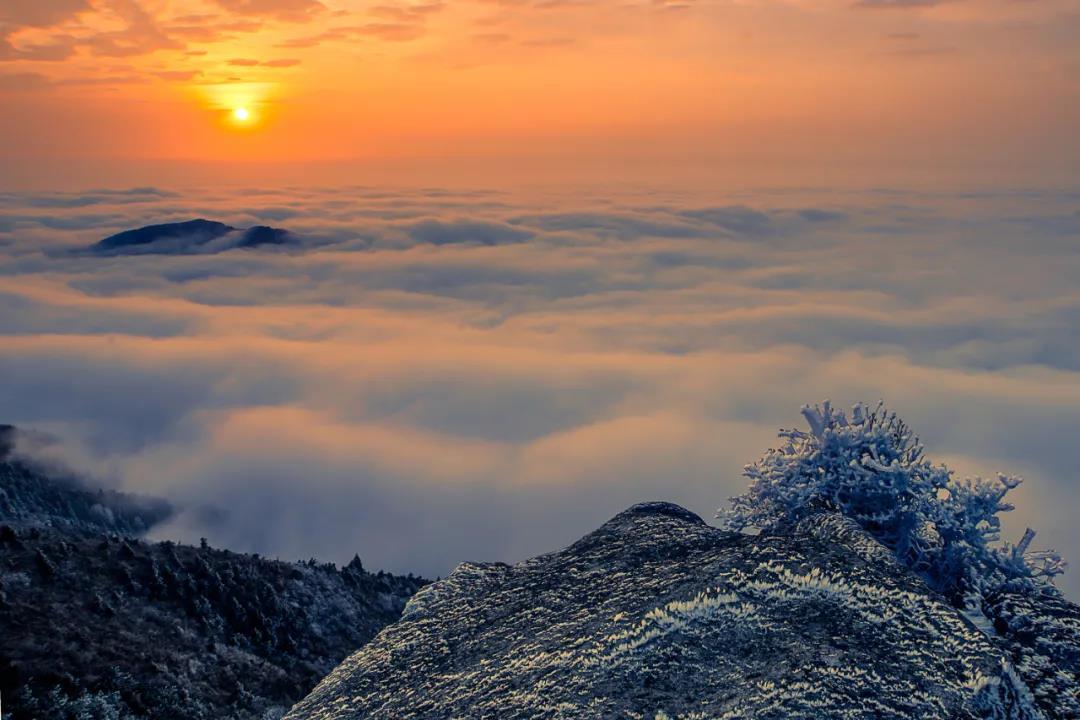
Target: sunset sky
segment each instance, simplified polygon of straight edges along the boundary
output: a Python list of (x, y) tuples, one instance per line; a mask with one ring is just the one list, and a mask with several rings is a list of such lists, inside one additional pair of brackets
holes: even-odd
[[(412, 2), (337, 0), (6, 0), (0, 7), (0, 148), (6, 186), (67, 176), (84, 165), (105, 178), (147, 161), (291, 163), (316, 161), (356, 165), (469, 158), (505, 169), (573, 160), (587, 165), (622, 163), (669, 176), (698, 169), (757, 179), (978, 178), (987, 184), (1029, 181), (1059, 185), (1080, 162), (1080, 6), (1073, 0), (472, 0)], [(250, 115), (241, 123), (233, 113), (240, 107)]]

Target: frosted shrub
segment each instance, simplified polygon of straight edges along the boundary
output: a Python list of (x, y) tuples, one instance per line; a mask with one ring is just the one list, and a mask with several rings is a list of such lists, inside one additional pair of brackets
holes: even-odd
[(1015, 546), (1000, 543), (1000, 513), (1014, 509), (1003, 498), (1022, 481), (1018, 478), (1000, 475), (994, 480), (976, 479), (957, 481), (944, 465), (932, 465), (923, 455), (923, 446), (905, 423), (881, 405), (869, 412), (864, 405), (855, 405), (850, 418), (827, 403), (801, 410), (811, 429), (780, 431), (785, 444), (744, 469), (752, 484), (747, 493), (732, 499), (731, 508), (718, 513), (727, 529), (774, 528), (822, 511), (841, 512), (897, 554), (899, 560), (923, 576), (930, 586), (959, 602), (972, 600), (1007, 585), (1024, 590), (1043, 589), (1066, 565), (1056, 553), (1027, 551), (1035, 532), (1029, 529)]

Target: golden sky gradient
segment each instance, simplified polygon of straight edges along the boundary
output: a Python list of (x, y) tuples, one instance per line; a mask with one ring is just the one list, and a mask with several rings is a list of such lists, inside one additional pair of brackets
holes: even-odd
[[(91, 159), (106, 164), (153, 160), (213, 162), (366, 162), (447, 158), (528, 159), (590, 158), (602, 164), (637, 158), (662, 166), (700, 160), (807, 174), (845, 166), (873, 178), (897, 167), (995, 174), (1004, 182), (1041, 178), (1049, 182), (1075, 179), (1080, 153), (1080, 2), (1071, 0), (425, 0), (5, 0), (0, 5), (0, 156), (0, 182), (12, 186), (39, 164)], [(250, 116), (241, 123), (234, 113), (242, 107)]]

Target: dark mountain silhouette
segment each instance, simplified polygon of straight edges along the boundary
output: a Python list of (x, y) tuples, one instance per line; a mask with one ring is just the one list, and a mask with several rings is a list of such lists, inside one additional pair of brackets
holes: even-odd
[(264, 720), (278, 718), (341, 660), (398, 617), (406, 601), (426, 580), (365, 571), (358, 558), (343, 569), (315, 562), (291, 563), (209, 548), (147, 542), (137, 535), (169, 514), (166, 504), (86, 489), (72, 479), (56, 478), (10, 453), (11, 426), (0, 427), (0, 621), (0, 686), (5, 720)]
[(286, 720), (359, 720), (363, 718), (515, 719), (526, 718), (776, 718), (1076, 718), (1080, 667), (1080, 609), (1056, 594), (1000, 597), (985, 609), (995, 628), (954, 607), (852, 521), (835, 514), (815, 514), (780, 533), (752, 536), (709, 527), (691, 512), (664, 502), (632, 507), (565, 550), (516, 564), (462, 564), (448, 578), (427, 586), (409, 601), (402, 618), (349, 658), (286, 716)]
[(219, 222), (202, 219), (195, 219), (190, 221), (151, 225), (118, 233), (104, 239), (95, 244), (92, 249), (103, 252), (148, 245), (164, 241), (182, 239), (196, 244), (208, 242), (229, 233), (236, 231), (236, 228)]
[(284, 245), (298, 242), (296, 236), (286, 230), (267, 226), (255, 226), (244, 230), (219, 222), (202, 219), (195, 219), (189, 221), (151, 225), (136, 229), (124, 231), (105, 238), (86, 249), (90, 254), (106, 256), (137, 254), (187, 254), (205, 252), (218, 252), (238, 248), (254, 248), (267, 245)]
[(254, 226), (244, 231), (237, 243), (237, 247), (256, 247), (264, 245), (283, 245), (295, 242), (295, 236), (287, 230), (265, 226)]

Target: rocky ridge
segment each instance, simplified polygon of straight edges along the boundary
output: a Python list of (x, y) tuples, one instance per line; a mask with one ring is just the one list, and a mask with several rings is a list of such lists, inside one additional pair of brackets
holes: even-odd
[(345, 661), (287, 715), (287, 720), (357, 720), (361, 718), (686, 718), (1073, 718), (1077, 716), (1080, 627), (1078, 607), (1055, 595), (1025, 597), (1025, 616), (1041, 618), (1037, 634), (997, 634), (991, 625), (1008, 626), (1012, 611), (981, 620), (985, 627), (935, 593), (855, 524), (837, 515), (817, 515), (779, 533), (752, 536), (712, 529), (689, 511), (663, 502), (631, 507), (567, 549), (517, 564), (465, 564), (411, 598), (402, 618)]

